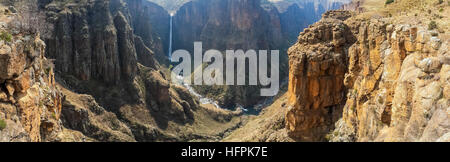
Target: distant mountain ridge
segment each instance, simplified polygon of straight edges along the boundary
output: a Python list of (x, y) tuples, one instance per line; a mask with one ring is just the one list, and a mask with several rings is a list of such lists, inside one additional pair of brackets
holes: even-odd
[(153, 2), (161, 6), (167, 10), (169, 12), (175, 12), (182, 6), (186, 3), (193, 0), (149, 0), (147, 1)]
[(301, 8), (303, 8), (307, 7), (310, 3), (314, 4), (314, 7), (316, 11), (319, 10), (320, 7), (323, 7), (325, 10), (336, 9), (336, 6), (341, 6), (339, 5), (345, 4), (351, 2), (351, 0), (263, 0), (274, 4), (281, 13), (286, 11), (291, 5), (296, 4)]
[[(318, 7), (323, 5), (326, 10), (333, 9), (335, 9), (336, 4), (343, 4), (348, 3), (352, 0), (261, 0), (261, 5), (265, 5), (269, 3), (275, 5), (280, 12), (284, 12), (285, 11), (292, 5), (296, 3), (300, 8), (305, 8), (305, 5), (309, 3), (314, 3), (316, 11), (320, 8)], [(189, 2), (194, 0), (149, 0), (147, 1), (153, 2), (161, 6), (167, 10), (169, 12), (175, 12), (185, 4)]]

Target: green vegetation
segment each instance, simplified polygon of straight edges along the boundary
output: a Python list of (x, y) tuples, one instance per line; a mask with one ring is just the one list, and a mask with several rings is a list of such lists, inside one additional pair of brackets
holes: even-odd
[(444, 1), (445, 0), (438, 0), (438, 4), (442, 4)]
[(428, 26), (428, 30), (430, 30), (437, 29), (437, 23), (435, 21), (431, 21)]
[(51, 70), (52, 70), (51, 67), (47, 67), (45, 70), (45, 74), (48, 75), (49, 75)]
[(358, 95), (358, 90), (357, 89), (353, 89), (353, 93), (355, 96)]
[(6, 126), (7, 126), (5, 121), (2, 119), (0, 119), (0, 131), (6, 128)]
[(12, 35), (11, 34), (4, 31), (0, 33), (0, 40), (3, 40), (7, 42), (11, 42), (12, 40)]
[(55, 112), (51, 112), (53, 113), (51, 114), (53, 119), (58, 119), (56, 117), (56, 113)]
[(44, 107), (44, 102), (45, 101), (41, 100), (39, 102), (39, 107), (42, 108)]
[(396, 0), (386, 0), (385, 4), (387, 5), (392, 3)]
[(444, 10), (444, 8), (440, 8), (439, 11), (439, 12), (443, 12)]

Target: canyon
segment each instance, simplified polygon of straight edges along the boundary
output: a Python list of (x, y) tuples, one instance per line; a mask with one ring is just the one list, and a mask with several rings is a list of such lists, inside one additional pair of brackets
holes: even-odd
[[(449, 141), (450, 59), (448, 53), (449, 38), (447, 25), (450, 8), (447, 4), (428, 0), (421, 2), (398, 0), (391, 4), (373, 0), (319, 0), (173, 0), (169, 1), (149, 0), (86, 0), (64, 1), (42, 0), (27, 1), (1, 0), (0, 9), (0, 141), (56, 141), (60, 142), (89, 141), (133, 141), (144, 142), (167, 141), (244, 141), (267, 142), (320, 141), (342, 142), (393, 141)], [(216, 49), (221, 52), (229, 49), (280, 50), (280, 93), (272, 97), (264, 97), (258, 94), (262, 86), (238, 86), (230, 85), (192, 86), (184, 84), (185, 77), (180, 79), (181, 84), (176, 84), (171, 75), (174, 65), (170, 59), (172, 52), (182, 49), (194, 54), (193, 42), (203, 42), (203, 49)], [(193, 67), (194, 73), (203, 70), (202, 67)]]
[[(174, 27), (174, 31), (173, 50), (183, 49), (193, 53), (193, 48), (192, 43), (196, 41), (203, 42), (203, 48), (224, 51), (230, 49), (236, 50), (241, 49), (245, 51), (250, 50), (280, 50), (280, 76), (281, 80), (288, 80), (288, 58), (286, 52), (292, 41), (292, 37), (296, 37), (307, 25), (320, 19), (320, 15), (328, 9), (336, 9), (340, 5), (328, 6), (330, 1), (322, 1), (322, 3), (311, 1), (302, 3), (302, 8), (296, 3), (289, 4), (295, 8), (290, 11), (277, 10), (283, 5), (274, 4), (264, 1), (231, 1), (221, 0), (217, 1), (201, 0), (186, 2), (176, 13), (173, 19)], [(218, 101), (220, 106), (232, 109), (240, 105), (246, 108), (252, 109), (263, 100), (267, 100), (267, 97), (260, 97), (258, 90), (265, 87), (257, 86), (193, 86), (199, 93), (205, 95)], [(337, 2), (331, 4), (340, 4)]]
[[(324, 14), (321, 20), (303, 31), (298, 38), (298, 42), (289, 49), (289, 62), (290, 66), (288, 92), (251, 121), (227, 137), (224, 141), (320, 141), (343, 142), (366, 142), (370, 141), (383, 142), (428, 141), (449, 142), (449, 136), (449, 82), (448, 29), (444, 26), (437, 28), (424, 27), (424, 22), (436, 21), (436, 17), (431, 14), (423, 16), (423, 20), (411, 21), (411, 17), (417, 18), (417, 14), (398, 13), (397, 9), (418, 6), (408, 10), (412, 13), (421, 11), (416, 8), (439, 7), (449, 8), (444, 4), (440, 4), (429, 1), (418, 7), (419, 2), (399, 1), (382, 9), (373, 9), (382, 5), (370, 0), (367, 1), (356, 1), (348, 5), (349, 10), (331, 11)], [(442, 18), (441, 23), (448, 23), (448, 17)]]

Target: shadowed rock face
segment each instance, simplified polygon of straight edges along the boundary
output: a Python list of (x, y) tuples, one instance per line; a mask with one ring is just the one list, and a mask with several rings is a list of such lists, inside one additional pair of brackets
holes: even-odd
[[(173, 40), (174, 46), (174, 50), (183, 49), (190, 51), (193, 56), (194, 41), (198, 41), (202, 42), (204, 51), (211, 49), (216, 49), (222, 51), (229, 49), (234, 50), (243, 49), (244, 51), (252, 49), (257, 50), (273, 50), (277, 49), (281, 50), (280, 58), (283, 62), (288, 60), (282, 50), (287, 48), (287, 42), (282, 38), (280, 19), (277, 10), (273, 7), (266, 10), (262, 8), (259, 1), (249, 0), (219, 0), (215, 1), (201, 0), (187, 3), (179, 9), (173, 19), (174, 27)], [(222, 86), (218, 87), (202, 86), (195, 87), (200, 93), (208, 95), (218, 100), (222, 106), (227, 107), (234, 108), (236, 103), (246, 106), (250, 106), (255, 104), (263, 98), (259, 94), (259, 88), (254, 86)], [(286, 73), (288, 64), (280, 64)], [(212, 90), (219, 93), (212, 94)]]
[[(35, 142), (44, 141), (51, 141), (55, 139), (58, 132), (60, 132), (62, 127), (59, 121), (61, 113), (62, 101), (62, 95), (55, 85), (53, 69), (50, 62), (44, 56), (45, 46), (44, 42), (34, 35), (13, 35), (11, 42), (0, 40), (0, 121), (2, 125), (0, 128), (0, 142), (6, 142), (10, 141), (17, 142), (22, 142), (31, 141)], [(0, 28), (4, 32), (8, 33), (11, 31)]]
[[(212, 110), (200, 106), (197, 99), (193, 97), (184, 88), (171, 85), (158, 60), (166, 61), (163, 41), (167, 40), (166, 31), (168, 31), (169, 14), (161, 8), (150, 2), (143, 0), (96, 0), (73, 3), (58, 3), (58, 1), (49, 1), (41, 4), (49, 20), (55, 27), (53, 35), (47, 39), (48, 44), (47, 56), (55, 59), (57, 74), (57, 80), (66, 98), (63, 103), (61, 120), (65, 128), (60, 135), (62, 141), (77, 141), (81, 140), (106, 141), (187, 141), (195, 139), (202, 140), (214, 140), (221, 137), (224, 132), (240, 123), (240, 113), (222, 110)], [(223, 123), (229, 126), (220, 127), (214, 126)], [(218, 131), (209, 131), (213, 129)]]
[(297, 40), (299, 34), (305, 28), (321, 19), (323, 13), (328, 10), (339, 9), (344, 4), (348, 2), (347, 0), (323, 0), (319, 1), (307, 0), (293, 0), (285, 1), (282, 0), (278, 1), (272, 1), (273, 5), (276, 6), (280, 14), (283, 36), (286, 38), (290, 45), (294, 45)]
[[(63, 5), (50, 1), (40, 1), (42, 7), (46, 10), (49, 20), (54, 23), (54, 32), (52, 37), (46, 39), (48, 47), (46, 54), (49, 58), (55, 59), (56, 70), (64, 74), (70, 74), (81, 80), (87, 81), (94, 80), (103, 82), (112, 85), (117, 85), (121, 82), (131, 82), (136, 74), (136, 68), (138, 62), (148, 67), (156, 67), (153, 57), (163, 64), (168, 63), (167, 55), (169, 31), (169, 14), (161, 7), (145, 0), (110, 0), (70, 3)], [(309, 22), (291, 15), (282, 17), (274, 6), (262, 7), (259, 1), (238, 0), (238, 1), (225, 0), (211, 1), (201, 0), (187, 3), (181, 7), (174, 18), (174, 49), (186, 49), (192, 51), (194, 41), (202, 41), (204, 49), (217, 49), (221, 50), (232, 49), (262, 49), (266, 50), (277, 49), (281, 50), (281, 61), (286, 63), (281, 63), (281, 78), (287, 78), (287, 57), (283, 52), (287, 49), (288, 43), (284, 36), (292, 30), (283, 30), (297, 25), (302, 22), (301, 28)], [(233, 106), (235, 101), (245, 106), (255, 105), (261, 98), (258, 94), (259, 87), (232, 87), (226, 92), (222, 87), (218, 89), (224, 93), (231, 92), (231, 97), (223, 96), (217, 99), (226, 107)], [(301, 14), (316, 15), (324, 9), (310, 10), (301, 9)], [(207, 94), (209, 92), (198, 90)], [(299, 30), (294, 27), (293, 31)], [(312, 16), (314, 20), (316, 16)]]
[[(170, 16), (168, 12), (161, 7), (153, 3), (143, 0), (126, 0), (127, 6), (130, 12), (132, 28), (134, 29), (134, 34), (142, 38), (142, 42), (150, 49), (152, 50), (155, 55), (155, 57), (160, 63), (164, 64), (168, 63), (167, 55), (168, 51), (167, 52), (168, 47), (170, 27), (169, 20)], [(149, 61), (147, 60), (139, 60), (142, 61)]]
[(312, 24), (321, 18), (322, 13), (326, 11), (324, 6), (320, 5), (316, 10), (314, 3), (306, 3), (308, 4), (304, 4), (301, 8), (299, 5), (295, 4), (290, 5), (286, 10), (280, 14), (282, 28), (283, 30), (283, 34), (288, 41), (289, 41), (291, 45), (295, 43), (297, 39), (299, 33), (305, 28)]
[(193, 52), (193, 41), (202, 41), (205, 49), (216, 49), (220, 50), (231, 49), (271, 49), (280, 47), (283, 42), (281, 36), (281, 29), (278, 15), (274, 7), (269, 11), (264, 10), (260, 5), (260, 1), (236, 0), (221, 0), (215, 1), (202, 0), (190, 2), (181, 7), (174, 18), (174, 49), (186, 49)]

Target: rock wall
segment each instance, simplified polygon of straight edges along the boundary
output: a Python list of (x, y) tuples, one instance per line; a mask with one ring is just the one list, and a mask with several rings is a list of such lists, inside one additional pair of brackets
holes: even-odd
[[(227, 111), (210, 114), (208, 109), (200, 106), (197, 98), (193, 97), (186, 89), (171, 84), (167, 76), (167, 70), (159, 64), (168, 60), (164, 51), (164, 42), (167, 37), (164, 33), (168, 31), (169, 14), (161, 8), (145, 0), (95, 0), (63, 3), (56, 1), (48, 1), (40, 5), (45, 7), (47, 19), (55, 25), (54, 35), (47, 40), (49, 48), (46, 54), (56, 60), (57, 80), (66, 97), (63, 102), (62, 117), (61, 122), (67, 130), (60, 136), (63, 141), (134, 141), (150, 142), (159, 141), (187, 141), (199, 138), (208, 140), (218, 138), (222, 132), (209, 131), (211, 129), (228, 129), (239, 123), (235, 120), (240, 115)], [(201, 123), (224, 123), (222, 116), (226, 116), (230, 126), (218, 127)]]
[[(0, 40), (0, 132), (0, 141), (6, 142), (7, 141), (23, 142), (30, 141), (36, 142), (41, 141), (52, 141), (61, 129), (61, 125), (59, 121), (61, 113), (62, 101), (63, 98), (61, 92), (56, 88), (55, 83), (52, 63), (44, 57), (45, 45), (43, 41), (39, 39), (39, 36), (20, 34), (22, 35), (14, 35), (10, 41), (4, 40)], [(8, 30), (0, 29), (4, 32), (9, 32)]]
[[(160, 63), (164, 64), (168, 63), (168, 57), (167, 59), (168, 49), (170, 24), (170, 19), (168, 11), (161, 7), (151, 2), (144, 0), (126, 0), (127, 7), (130, 11), (131, 21), (132, 27), (134, 30), (135, 35), (142, 38), (143, 43), (151, 50), (155, 57)], [(138, 59), (141, 63), (150, 60), (148, 59)]]
[[(98, 80), (110, 84), (117, 84), (122, 81), (128, 82), (132, 81), (137, 72), (137, 62), (141, 62), (147, 66), (155, 66), (149, 64), (155, 55), (164, 55), (163, 44), (165, 34), (160, 35), (156, 35), (152, 27), (155, 21), (159, 21), (168, 15), (166, 11), (148, 9), (152, 3), (143, 1), (137, 1), (110, 0), (106, 1), (94, 1), (63, 4), (51, 1), (40, 5), (44, 7), (49, 21), (54, 24), (54, 30), (53, 35), (46, 40), (48, 47), (46, 53), (48, 57), (56, 60), (56, 70), (62, 73), (71, 74), (81, 80)], [(139, 49), (137, 50), (135, 39), (140, 36)], [(149, 51), (144, 49), (143, 44), (153, 49)], [(154, 26), (155, 30), (162, 30), (164, 27)], [(162, 12), (158, 15), (152, 15), (155, 12)], [(156, 17), (164, 17), (157, 20)], [(148, 14), (153, 16), (147, 18)]]
[(448, 40), (440, 40), (438, 33), (419, 27), (400, 24), (390, 24), (381, 20), (370, 20), (359, 25), (358, 42), (349, 49), (349, 59), (350, 65), (344, 82), (349, 91), (343, 115), (342, 123), (338, 123), (337, 136), (332, 140), (357, 141), (449, 141), (448, 133), (450, 129), (449, 120), (449, 79), (450, 73), (449, 69), (450, 59), (448, 52)]
[(220, 50), (233, 49), (237, 48), (246, 50), (251, 49), (275, 49), (283, 44), (281, 33), (281, 26), (279, 20), (278, 13), (273, 6), (268, 12), (262, 8), (259, 1), (249, 0), (219, 0), (215, 1), (203, 0), (198, 1), (192, 1), (187, 3), (178, 10), (174, 18), (174, 50), (179, 49), (185, 49), (189, 51), (193, 51), (193, 42), (202, 40), (204, 49), (216, 49)]
[[(330, 131), (334, 122), (339, 118), (345, 98), (345, 89), (343, 81), (347, 67), (346, 50), (355, 40), (349, 28), (343, 21), (350, 16), (347, 12), (338, 12), (328, 12), (336, 14), (332, 16), (325, 15), (321, 21), (311, 26), (301, 33), (299, 37), (298, 43), (289, 49), (289, 62), (290, 66), (289, 85), (289, 102), (293, 105), (286, 111), (286, 127), (290, 136), (298, 139), (302, 141), (320, 141), (325, 137), (320, 134), (325, 134)], [(340, 17), (336, 15), (345, 15)]]
[[(304, 31), (299, 38), (299, 42), (290, 49), (290, 81), (289, 88), (290, 102), (293, 106), (286, 114), (286, 126), (291, 136), (300, 140), (315, 141), (319, 140), (342, 141), (448, 141), (449, 123), (449, 70), (448, 39), (441, 40), (437, 32), (427, 30), (419, 26), (412, 26), (405, 24), (391, 24), (383, 18), (362, 19), (355, 17), (350, 18), (350, 11), (333, 11), (325, 14), (324, 19)], [(329, 112), (342, 111), (337, 108), (343, 106), (342, 119), (335, 123), (326, 121), (334, 121), (336, 116)], [(325, 132), (336, 127), (334, 131), (325, 136)]]
[(339, 9), (341, 5), (347, 2), (343, 1), (341, 2), (339, 1), (326, 0), (316, 1), (305, 1), (279, 1), (274, 4), (277, 8), (280, 14), (281, 23), (282, 31), (284, 38), (288, 40), (289, 45), (293, 45), (297, 40), (298, 34), (310, 25), (316, 22), (321, 19), (323, 13), (324, 13), (328, 10)]

